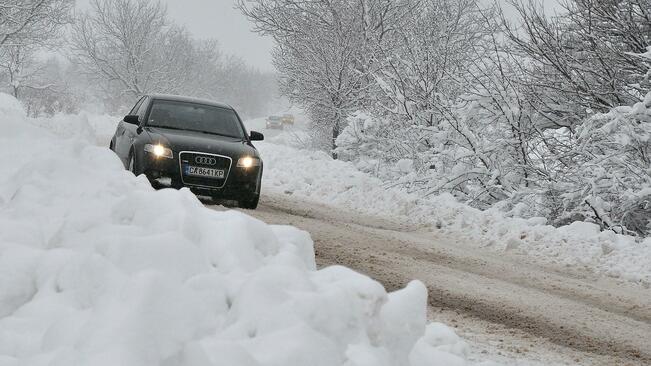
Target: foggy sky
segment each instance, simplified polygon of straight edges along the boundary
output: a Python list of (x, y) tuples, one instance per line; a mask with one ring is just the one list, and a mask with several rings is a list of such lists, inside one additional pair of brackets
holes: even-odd
[(234, 9), (234, 0), (162, 0), (168, 7), (169, 15), (179, 23), (185, 25), (197, 38), (214, 38), (218, 40), (224, 52), (242, 57), (247, 63), (262, 70), (268, 71), (273, 70), (270, 53), (274, 42), (269, 38), (264, 38), (255, 33), (250, 31), (252, 26), (239, 10)]

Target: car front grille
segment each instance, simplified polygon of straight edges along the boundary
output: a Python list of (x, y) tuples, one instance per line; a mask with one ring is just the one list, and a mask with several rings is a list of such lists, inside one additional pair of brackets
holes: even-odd
[[(179, 155), (181, 177), (183, 184), (197, 186), (215, 188), (219, 188), (223, 187), (228, 177), (228, 175), (232, 166), (232, 160), (230, 157), (214, 154), (199, 152), (182, 151)], [(225, 173), (223, 178), (215, 178), (191, 176), (185, 174), (185, 165), (223, 170)]]

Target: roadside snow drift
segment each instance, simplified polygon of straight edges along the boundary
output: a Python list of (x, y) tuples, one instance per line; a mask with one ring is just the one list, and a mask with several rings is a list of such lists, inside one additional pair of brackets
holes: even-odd
[(292, 146), (292, 140), (301, 136), (300, 131), (283, 133), (255, 146), (260, 149), (265, 166), (263, 192), (291, 195), (368, 214), (386, 217), (399, 222), (413, 224), (445, 234), (467, 244), (499, 251), (508, 251), (528, 255), (544, 262), (588, 269), (597, 273), (647, 285), (651, 284), (651, 237), (637, 243), (633, 237), (607, 232), (600, 232), (598, 225), (585, 222), (577, 222), (558, 228), (547, 225), (544, 218), (527, 219), (507, 217), (497, 210), (482, 211), (458, 202), (450, 195), (424, 197), (406, 192), (398, 187), (387, 187), (384, 182), (357, 169), (353, 163), (335, 160), (324, 152), (307, 150)]
[(316, 271), (310, 235), (291, 227), (267, 225), (237, 211), (217, 212), (206, 208), (188, 191), (153, 191), (144, 178), (137, 178), (125, 171), (117, 158), (106, 148), (93, 145), (97, 132), (86, 116), (40, 120), (27, 119), (15, 99), (0, 93), (0, 293), (0, 365), (169, 365), (258, 365), (299, 366), (464, 365), (468, 347), (448, 328), (440, 324), (426, 325), (426, 289), (416, 281), (402, 290), (388, 295), (379, 283), (340, 266)]

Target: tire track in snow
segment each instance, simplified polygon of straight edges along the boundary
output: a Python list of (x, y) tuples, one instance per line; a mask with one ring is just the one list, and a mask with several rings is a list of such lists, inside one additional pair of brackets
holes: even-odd
[(526, 334), (559, 346), (558, 352), (572, 354), (571, 359), (583, 364), (624, 365), (651, 365), (651, 295), (649, 289), (568, 269), (545, 267), (528, 262), (526, 258), (508, 253), (497, 254), (466, 247), (450, 238), (437, 238), (431, 233), (414, 232), (414, 228), (397, 225), (380, 219), (364, 217), (284, 196), (266, 195), (259, 211), (245, 211), (269, 223), (294, 225), (310, 232), (314, 240), (319, 265), (342, 264), (369, 275), (382, 283), (390, 290), (401, 288), (410, 280), (415, 278), (424, 282), (430, 291), (430, 304), (435, 311), (453, 311), (467, 323), (458, 329), (463, 334), (465, 325), (470, 325), (474, 332), (488, 324), (498, 324), (504, 328), (493, 336), (497, 339), (513, 338), (512, 334)]

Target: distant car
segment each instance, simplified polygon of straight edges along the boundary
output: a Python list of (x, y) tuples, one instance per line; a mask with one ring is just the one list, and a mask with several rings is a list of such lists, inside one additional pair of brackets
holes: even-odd
[(259, 199), (263, 167), (259, 154), (252, 141), (264, 140), (261, 133), (253, 131), (248, 135), (236, 111), (228, 105), (188, 97), (165, 95), (148, 95), (141, 98), (119, 124), (110, 144), (110, 149), (116, 153), (126, 167), (136, 175), (144, 174), (155, 188), (178, 188), (187, 187), (198, 195), (209, 196), (215, 199), (234, 201), (242, 208), (256, 209)]
[(278, 116), (269, 116), (266, 120), (266, 128), (269, 129), (283, 129), (284, 127), (282, 119), (282, 117)]
[(286, 125), (294, 125), (295, 119), (293, 115), (291, 114), (284, 114), (282, 117), (282, 123)]

